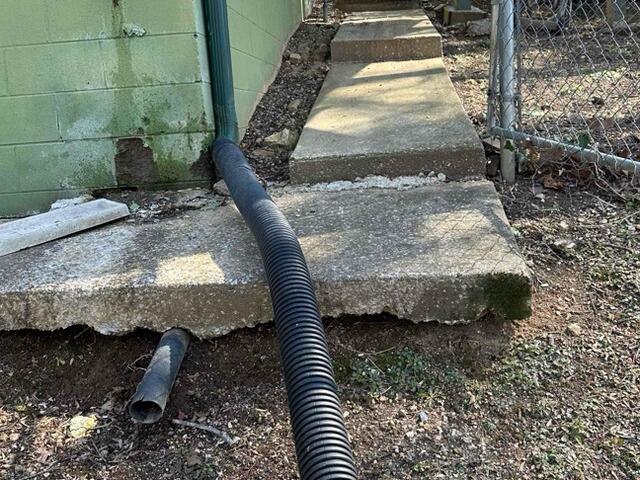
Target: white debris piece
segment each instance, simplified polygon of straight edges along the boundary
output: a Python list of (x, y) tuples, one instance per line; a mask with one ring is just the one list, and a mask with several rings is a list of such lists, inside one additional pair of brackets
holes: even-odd
[(104, 199), (100, 199), (78, 205), (62, 208), (45, 213), (8, 222), (0, 225), (0, 256), (5, 255), (57, 239), (125, 217), (129, 215), (129, 208), (124, 204)]
[(71, 206), (79, 205), (85, 203), (95, 199), (90, 195), (86, 194), (81, 196), (67, 199), (60, 199), (54, 202), (50, 207), (50, 211), (56, 210), (62, 208), (66, 208)]

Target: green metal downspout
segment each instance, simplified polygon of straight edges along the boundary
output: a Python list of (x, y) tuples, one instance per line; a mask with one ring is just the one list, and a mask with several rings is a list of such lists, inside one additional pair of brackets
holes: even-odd
[(239, 143), (239, 132), (235, 104), (231, 54), (226, 0), (202, 0), (205, 19), (205, 26), (207, 35), (210, 75), (211, 79), (213, 108), (216, 139), (224, 138)]

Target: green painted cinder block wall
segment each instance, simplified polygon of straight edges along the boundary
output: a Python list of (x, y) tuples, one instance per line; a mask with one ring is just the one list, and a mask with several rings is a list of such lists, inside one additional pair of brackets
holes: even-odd
[[(213, 118), (203, 16), (200, 0), (3, 0), (0, 22), (0, 216), (18, 216), (46, 210), (53, 201), (93, 190), (123, 187), (176, 188), (209, 184), (207, 151), (213, 137)], [(276, 72), (284, 45), (303, 17), (308, 7), (307, 0), (228, 0), (228, 7), (236, 99), (240, 128), (244, 130), (254, 109)]]

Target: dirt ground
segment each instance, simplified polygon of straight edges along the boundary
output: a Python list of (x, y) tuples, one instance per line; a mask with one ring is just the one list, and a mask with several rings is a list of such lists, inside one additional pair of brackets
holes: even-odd
[[(326, 319), (329, 343), (361, 478), (368, 480), (415, 479), (640, 479), (640, 264), (640, 192), (628, 178), (565, 162), (543, 167), (536, 166), (513, 187), (498, 187), (521, 249), (535, 276), (532, 318), (526, 321), (503, 323), (492, 319), (466, 326), (415, 325), (385, 316)], [(0, 478), (10, 480), (50, 479), (115, 480), (162, 479), (289, 480), (297, 477), (274, 327), (265, 326), (191, 344), (163, 422), (153, 426), (134, 425), (123, 408), (142, 375), (159, 335), (143, 331), (123, 337), (104, 337), (81, 327), (54, 333), (20, 332), (0, 334)], [(449, 31), (445, 37), (446, 62), (470, 116), (481, 129), (484, 109), (486, 38), (469, 39), (460, 31)], [(173, 425), (170, 419), (183, 419), (222, 429), (237, 440), (231, 447), (209, 432)], [(73, 438), (72, 419), (81, 414), (97, 422), (84, 438)], [(262, 176), (287, 170), (283, 162)], [(313, 98), (303, 98), (304, 109), (310, 108)]]

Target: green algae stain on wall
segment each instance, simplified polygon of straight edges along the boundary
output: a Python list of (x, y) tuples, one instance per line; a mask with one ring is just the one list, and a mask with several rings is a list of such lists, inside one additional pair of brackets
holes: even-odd
[[(0, 217), (47, 209), (52, 199), (67, 197), (92, 190), (118, 187), (169, 188), (208, 183), (211, 175), (209, 148), (213, 138), (213, 114), (201, 2), (196, 0), (46, 0), (47, 9), (25, 8), (25, 0), (0, 0), (3, 5), (0, 25), (0, 105), (5, 121), (0, 118), (0, 159), (3, 174), (0, 178)], [(240, 121), (246, 125), (254, 105), (266, 89), (266, 84), (277, 68), (284, 42), (300, 20), (300, 2), (296, 0), (272, 0), (260, 2), (230, 0), (229, 5), (233, 49), (244, 54), (234, 65)], [(28, 4), (46, 2), (42, 0), (27, 0)]]
[[(130, 135), (116, 141), (115, 169), (118, 186), (135, 186), (148, 188), (195, 182), (208, 182), (208, 169), (202, 168), (202, 158), (208, 150), (211, 135), (199, 138), (199, 144), (194, 148), (193, 134), (211, 129), (211, 122), (207, 120), (204, 110), (205, 101), (202, 89), (183, 85), (166, 88), (154, 88), (155, 78), (139, 74), (134, 67), (135, 57), (132, 51), (133, 42), (144, 36), (146, 31), (143, 25), (125, 23), (120, 4), (114, 6), (112, 21), (114, 30), (121, 30), (129, 38), (118, 41), (116, 45), (116, 61), (111, 80), (115, 85), (130, 85), (138, 75), (147, 87), (136, 89), (123, 87), (116, 98), (113, 114), (107, 128), (113, 136)], [(166, 58), (157, 58), (157, 62), (164, 62)]]

